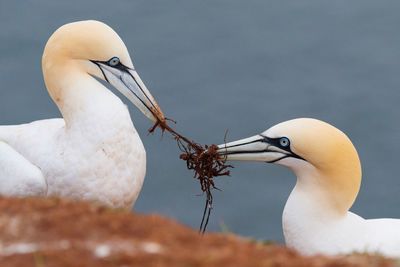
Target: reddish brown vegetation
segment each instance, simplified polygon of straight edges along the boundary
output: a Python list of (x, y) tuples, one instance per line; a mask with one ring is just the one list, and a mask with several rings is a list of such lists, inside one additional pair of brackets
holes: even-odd
[(200, 232), (204, 233), (207, 227), (212, 208), (213, 202), (212, 189), (216, 189), (214, 181), (214, 177), (223, 176), (228, 176), (230, 173), (228, 169), (233, 167), (225, 164), (225, 159), (220, 157), (217, 150), (219, 148), (215, 144), (203, 146), (178, 133), (167, 124), (165, 119), (158, 121), (148, 132), (153, 133), (158, 126), (163, 132), (167, 131), (172, 134), (177, 143), (179, 148), (182, 152), (179, 159), (186, 161), (187, 168), (194, 171), (194, 178), (199, 180), (202, 192), (204, 192), (206, 196), (206, 200), (202, 220), (200, 226)]
[(55, 199), (12, 199), (0, 198), (0, 266), (50, 267), (81, 266), (101, 267), (106, 266), (155, 266), (159, 267), (168, 266), (180, 266), (205, 267), (222, 266), (243, 267), (302, 266), (306, 267), (335, 266), (345, 267), (350, 266), (395, 266), (394, 262), (375, 256), (368, 256), (356, 255), (338, 258), (316, 257), (303, 257), (293, 251), (280, 246), (272, 245), (264, 245), (231, 235), (211, 234), (201, 235), (187, 227), (181, 225), (176, 222), (157, 215), (142, 215), (124, 211), (117, 211), (89, 204)]

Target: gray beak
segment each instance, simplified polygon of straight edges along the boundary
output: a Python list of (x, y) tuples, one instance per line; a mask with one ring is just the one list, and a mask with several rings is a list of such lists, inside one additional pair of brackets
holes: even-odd
[(287, 147), (282, 145), (280, 143), (281, 138), (269, 138), (265, 136), (260, 135), (256, 135), (251, 137), (232, 142), (226, 144), (222, 144), (218, 146), (218, 151), (220, 155), (228, 160), (245, 161), (259, 161), (263, 162), (272, 163), (276, 162), (285, 158), (292, 157), (302, 159), (302, 158), (291, 151), (289, 142)]
[(165, 121), (164, 115), (159, 106), (141, 79), (136, 70), (120, 65), (117, 67), (112, 67), (102, 62), (94, 62), (101, 70), (104, 76), (105, 80), (118, 90), (134, 104), (147, 117), (154, 122), (161, 121)]

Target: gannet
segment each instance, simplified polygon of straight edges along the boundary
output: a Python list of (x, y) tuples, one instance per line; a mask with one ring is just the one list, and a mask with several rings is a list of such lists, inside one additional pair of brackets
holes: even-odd
[(341, 131), (329, 124), (315, 119), (299, 118), (278, 124), (258, 135), (225, 144), (219, 145), (219, 153), (228, 160), (255, 161), (280, 164), (291, 169), (297, 177), (297, 182), (287, 201), (283, 213), (283, 231), (286, 244), (306, 255), (319, 254), (335, 255), (356, 252), (380, 253), (390, 257), (400, 257), (400, 219), (365, 219), (349, 211), (359, 191), (362, 171), (360, 161), (356, 150), (349, 138)]
[(116, 32), (104, 23), (96, 21), (82, 21), (64, 25), (55, 31), (46, 44), (42, 60), (42, 68), (46, 87), (52, 99), (58, 107), (63, 118), (35, 121), (28, 124), (12, 126), (0, 126), (0, 194), (8, 196), (54, 196), (93, 201), (113, 207), (128, 208), (132, 206), (137, 198), (142, 186), (146, 169), (146, 157), (145, 150), (125, 104), (101, 83), (97, 79), (105, 81), (120, 91), (152, 121), (164, 120), (164, 116), (156, 102), (136, 72), (126, 46)]

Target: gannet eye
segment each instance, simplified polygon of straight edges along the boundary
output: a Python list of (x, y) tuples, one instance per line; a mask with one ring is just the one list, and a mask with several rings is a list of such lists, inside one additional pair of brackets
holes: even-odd
[(120, 64), (120, 59), (118, 57), (115, 57), (111, 58), (108, 62), (108, 64), (112, 67), (114, 67)]
[(279, 139), (279, 142), (280, 146), (284, 147), (286, 147), (284, 148), (289, 147), (290, 143), (289, 139), (285, 137), (283, 137)]

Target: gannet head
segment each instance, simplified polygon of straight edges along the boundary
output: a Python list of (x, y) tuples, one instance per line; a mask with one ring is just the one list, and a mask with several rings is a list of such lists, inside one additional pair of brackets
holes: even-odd
[(296, 175), (303, 185), (318, 187), (330, 194), (337, 207), (342, 211), (347, 211), (355, 200), (358, 192), (361, 180), (361, 168), (359, 158), (357, 152), (349, 138), (341, 131), (329, 124), (315, 119), (303, 118), (288, 121), (278, 124), (258, 135), (225, 144), (219, 145), (220, 154), (229, 160), (252, 161), (258, 161), (283, 165), (289, 167)]
[(62, 95), (60, 87), (55, 83), (62, 79), (62, 73), (68, 71), (84, 72), (107, 82), (117, 89), (131, 101), (135, 105), (149, 118), (154, 121), (158, 120), (164, 120), (164, 115), (156, 102), (140, 78), (134, 67), (128, 51), (124, 43), (115, 31), (105, 24), (97, 21), (82, 21), (67, 24), (57, 29), (47, 42), (43, 56), (42, 63), (44, 76), (47, 87), (52, 98), (57, 102), (61, 101)]

